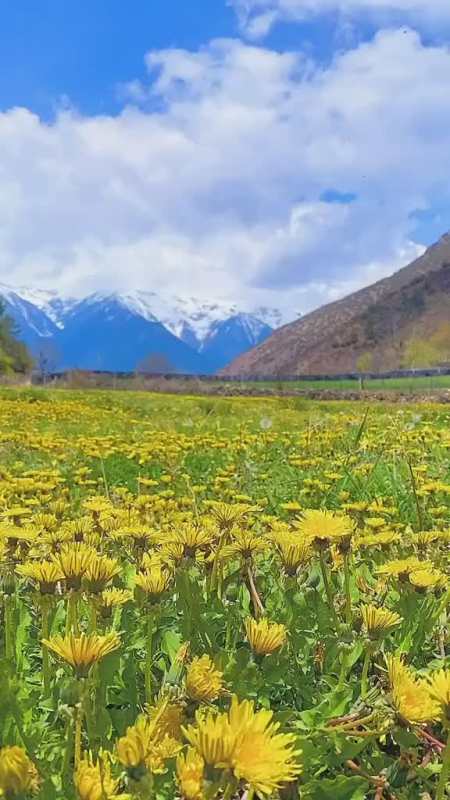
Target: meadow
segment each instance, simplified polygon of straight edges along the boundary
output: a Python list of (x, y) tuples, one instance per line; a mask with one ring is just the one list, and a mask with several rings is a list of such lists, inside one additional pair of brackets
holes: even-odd
[[(435, 391), (441, 389), (450, 389), (450, 375), (431, 375), (429, 376), (419, 376), (388, 378), (368, 378), (364, 380), (364, 390), (369, 391), (388, 391), (414, 394)], [(257, 382), (251, 384), (256, 388), (261, 385), (268, 388), (282, 388), (287, 391), (295, 389), (302, 390), (322, 390), (357, 391), (360, 383), (355, 379), (348, 379), (298, 380), (285, 382), (281, 379), (280, 381), (265, 381), (261, 384)]]
[(51, 800), (173, 800), (254, 800), (271, 796), (283, 800), (444, 800), (450, 769), (450, 670), (449, 666), (450, 410), (445, 406), (315, 402), (300, 398), (214, 398), (126, 392), (4, 389), (0, 390), (0, 566), (1, 572), (0, 689), (0, 797)]

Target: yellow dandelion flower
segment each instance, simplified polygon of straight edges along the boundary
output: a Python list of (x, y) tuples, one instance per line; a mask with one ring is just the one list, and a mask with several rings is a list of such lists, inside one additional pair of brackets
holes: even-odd
[(204, 778), (204, 760), (194, 748), (189, 747), (186, 753), (180, 754), (177, 759), (176, 768), (178, 784), (182, 797), (186, 800), (201, 800), (204, 796), (203, 792)]
[(33, 525), (42, 531), (52, 531), (56, 529), (58, 525), (58, 521), (57, 517), (53, 514), (40, 512), (33, 516)]
[(149, 740), (150, 730), (149, 723), (142, 717), (138, 719), (134, 725), (127, 728), (126, 735), (120, 738), (116, 745), (117, 756), (121, 764), (128, 768), (135, 768), (144, 766), (149, 750)]
[(297, 573), (300, 567), (306, 564), (311, 560), (312, 554), (312, 550), (311, 543), (307, 539), (301, 538), (293, 534), (279, 533), (275, 532), (272, 537), (275, 543), (283, 564), (283, 566), (287, 574), (293, 576)]
[(137, 573), (135, 580), (136, 585), (140, 588), (151, 602), (155, 602), (159, 600), (162, 594), (169, 588), (172, 578), (171, 574), (167, 571), (157, 567)]
[(394, 560), (388, 562), (377, 568), (376, 572), (379, 574), (393, 577), (397, 577), (401, 579), (407, 579), (411, 572), (423, 569), (433, 568), (433, 565), (429, 562), (421, 560), (415, 556), (412, 556), (407, 558)]
[(273, 653), (284, 645), (286, 638), (286, 628), (283, 624), (271, 623), (264, 617), (258, 621), (250, 617), (245, 620), (245, 627), (248, 640), (253, 651), (258, 655), (268, 655)]
[(229, 531), (236, 523), (244, 518), (249, 514), (259, 511), (258, 506), (254, 506), (247, 503), (228, 503), (220, 501), (216, 501), (210, 500), (207, 505), (218, 524), (221, 531)]
[(38, 787), (38, 776), (36, 768), (26, 753), (21, 747), (15, 746), (8, 746), (0, 749), (0, 791), (2, 796), (9, 798), (27, 793), (36, 791)]
[(413, 570), (409, 575), (409, 582), (414, 586), (420, 589), (444, 589), (447, 585), (447, 575), (436, 569), (428, 569)]
[(185, 737), (201, 756), (206, 764), (218, 768), (230, 768), (232, 763), (232, 757), (236, 744), (236, 733), (232, 730), (227, 713), (219, 714), (214, 711), (209, 711), (205, 713), (197, 712), (195, 725), (191, 725), (184, 729)]
[(56, 636), (42, 640), (43, 644), (47, 646), (50, 650), (73, 667), (78, 677), (83, 678), (87, 676), (92, 666), (101, 660), (107, 655), (120, 647), (120, 637), (115, 633), (111, 633), (103, 636), (95, 634), (87, 635), (83, 633), (77, 637), (72, 634), (66, 637)]
[(302, 511), (302, 507), (301, 504), (295, 501), (287, 501), (289, 502), (284, 502), (280, 504), (280, 508), (284, 511), (294, 514), (298, 513)]
[(370, 517), (365, 520), (365, 525), (373, 532), (382, 530), (387, 524), (385, 519), (380, 517)]
[(184, 545), (180, 543), (174, 542), (169, 542), (163, 545), (159, 553), (162, 563), (166, 563), (169, 567), (173, 567), (181, 563), (184, 557)]
[(102, 607), (111, 608), (121, 606), (132, 600), (133, 596), (131, 591), (124, 589), (110, 588), (104, 590), (101, 594), (101, 601)]
[(199, 550), (203, 549), (208, 546), (212, 545), (216, 537), (215, 533), (207, 528), (193, 525), (187, 525), (168, 535), (167, 542), (181, 545), (183, 548), (183, 555), (187, 558), (194, 558)]
[(355, 548), (377, 547), (384, 548), (396, 542), (400, 541), (400, 535), (394, 531), (388, 530), (376, 534), (362, 535), (358, 536), (355, 540)]
[(93, 496), (86, 499), (83, 503), (83, 508), (92, 513), (94, 517), (106, 512), (111, 509), (110, 503), (105, 497), (101, 496)]
[(250, 560), (254, 555), (267, 549), (267, 540), (257, 535), (250, 531), (237, 531), (233, 536), (231, 543), (222, 548), (220, 552), (220, 559), (225, 560), (237, 555), (246, 560)]
[(14, 506), (10, 508), (5, 510), (1, 515), (6, 519), (11, 519), (14, 524), (18, 526), (23, 523), (24, 518), (31, 515), (32, 512), (31, 509), (26, 506)]
[(388, 656), (387, 661), (388, 673), (393, 705), (400, 717), (411, 723), (421, 723), (430, 722), (436, 719), (438, 712), (437, 704), (433, 699), (426, 681), (416, 678), (413, 673), (398, 656)]
[(162, 558), (161, 551), (154, 551), (150, 552), (143, 552), (140, 568), (141, 571), (151, 570), (156, 568), (159, 569), (163, 568), (164, 564), (164, 559)]
[(411, 535), (411, 539), (413, 543), (417, 544), (418, 548), (422, 548), (426, 547), (431, 544), (435, 541), (439, 539), (442, 534), (438, 531), (421, 531)]
[(150, 543), (158, 541), (158, 534), (148, 528), (150, 526), (138, 522), (133, 525), (121, 527), (111, 532), (111, 538), (118, 540), (130, 540), (140, 550)]
[(187, 669), (186, 678), (186, 691), (190, 699), (200, 702), (209, 702), (218, 698), (223, 688), (223, 673), (216, 668), (209, 655), (205, 655), (193, 659)]
[(148, 770), (155, 774), (162, 774), (167, 771), (167, 767), (166, 762), (171, 759), (175, 758), (179, 753), (183, 746), (180, 742), (166, 735), (163, 739), (155, 738), (151, 741), (148, 754), (145, 763)]
[(386, 609), (379, 608), (371, 604), (361, 606), (361, 616), (366, 630), (370, 639), (377, 640), (385, 636), (398, 625), (402, 622), (402, 617), (395, 612), (390, 611)]
[(352, 536), (354, 529), (354, 523), (350, 517), (343, 514), (336, 514), (330, 511), (310, 509), (304, 511), (300, 519), (297, 524), (298, 529), (302, 535), (320, 547), (328, 546), (331, 542), (336, 543), (342, 539), (347, 539)]
[(116, 559), (101, 555), (95, 554), (90, 560), (84, 573), (84, 580), (88, 591), (94, 594), (99, 594), (105, 589), (107, 584), (117, 575), (121, 572), (121, 567)]
[(23, 577), (27, 578), (38, 585), (41, 594), (54, 594), (55, 592), (57, 583), (64, 578), (64, 574), (58, 565), (50, 561), (42, 561), (23, 565), (19, 565), (16, 569), (17, 573)]
[(100, 753), (97, 761), (93, 760), (91, 755), (84, 757), (80, 762), (75, 772), (74, 781), (79, 800), (103, 800), (112, 796), (116, 793), (119, 781), (112, 778), (109, 760)]
[(162, 728), (158, 728), (158, 719), (151, 719), (141, 716), (134, 725), (128, 728), (125, 736), (120, 738), (116, 746), (117, 756), (122, 765), (129, 769), (145, 768), (155, 773), (161, 773), (165, 771), (165, 763), (168, 759), (173, 758), (178, 754), (182, 746), (180, 742), (163, 732)]
[(253, 704), (249, 701), (240, 702), (234, 696), (229, 714), (231, 730), (236, 731), (236, 742), (232, 757), (232, 766), (235, 776), (240, 780), (244, 780), (258, 793), (271, 795), (284, 784), (292, 782), (302, 771), (297, 760), (301, 752), (295, 747), (295, 735), (279, 733), (279, 724), (272, 721), (273, 713), (265, 709), (255, 712)]
[(52, 557), (53, 561), (62, 572), (66, 580), (67, 588), (77, 590), (81, 588), (81, 580), (85, 573), (91, 560), (96, 555), (96, 551), (92, 548), (83, 543), (72, 543), (70, 544), (65, 544), (61, 549), (60, 553)]
[(64, 523), (64, 530), (70, 538), (77, 542), (81, 542), (94, 531), (93, 519), (89, 516), (83, 516), (83, 517), (73, 520)]
[(241, 702), (234, 696), (228, 713), (219, 714), (211, 712), (196, 715), (196, 724), (185, 729), (185, 735), (189, 742), (208, 765), (224, 769), (231, 769), (239, 780), (245, 781), (256, 791), (263, 794), (271, 794), (282, 785), (295, 779), (300, 772), (298, 761), (299, 751), (295, 749), (295, 736), (278, 733), (279, 724), (272, 722), (273, 713), (264, 709), (255, 713), (253, 703), (246, 701)]
[(183, 708), (181, 703), (169, 702), (167, 698), (158, 703), (156, 706), (145, 706), (146, 714), (150, 722), (154, 727), (155, 734), (158, 739), (162, 739), (167, 736), (175, 740), (181, 741), (182, 737)]
[(429, 690), (431, 697), (437, 705), (440, 711), (440, 716), (445, 727), (450, 729), (450, 670), (446, 669), (441, 669), (429, 678)]
[(10, 524), (0, 525), (0, 538), (6, 542), (8, 548), (12, 550), (16, 548), (18, 544), (25, 545), (32, 543), (38, 537), (38, 531), (31, 527), (21, 527)]

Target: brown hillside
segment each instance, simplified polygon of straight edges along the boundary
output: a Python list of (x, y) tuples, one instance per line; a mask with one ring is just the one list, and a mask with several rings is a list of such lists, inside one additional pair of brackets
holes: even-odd
[(223, 374), (242, 375), (275, 375), (326, 373), (332, 374), (355, 370), (360, 355), (371, 352), (375, 369), (390, 369), (399, 366), (403, 344), (412, 336), (432, 334), (443, 321), (450, 319), (450, 234), (446, 234), (419, 258), (393, 275), (336, 302), (329, 304), (278, 330), (262, 344), (241, 356), (224, 369)]

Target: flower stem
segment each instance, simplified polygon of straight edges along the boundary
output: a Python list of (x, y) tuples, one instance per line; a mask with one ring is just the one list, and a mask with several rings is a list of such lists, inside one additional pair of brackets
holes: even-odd
[(368, 676), (371, 659), (373, 652), (371, 645), (367, 645), (364, 659), (362, 672), (361, 679), (361, 698), (365, 698), (367, 693), (368, 685)]
[(443, 760), (441, 772), (438, 786), (436, 796), (436, 800), (444, 800), (446, 793), (446, 789), (448, 784), (448, 780), (450, 775), (450, 732), (449, 730), (446, 747), (443, 753)]
[(78, 596), (76, 591), (71, 590), (68, 597), (67, 605), (66, 628), (66, 636), (73, 632), (77, 635), (79, 634), (78, 617)]
[(321, 549), (319, 552), (319, 560), (323, 583), (331, 615), (336, 626), (337, 626), (338, 622), (336, 611), (334, 605), (330, 583), (328, 575), (328, 571), (327, 566), (325, 559), (324, 551)]
[(90, 617), (89, 624), (90, 632), (95, 633), (97, 629), (97, 611), (95, 603), (95, 599), (91, 598), (89, 604), (89, 611)]
[[(42, 645), (42, 660), (43, 680), (44, 696), (48, 697), (50, 693), (50, 668), (48, 648), (44, 645)], [(42, 634), (43, 639), (49, 639), (49, 620), (50, 606), (47, 597), (41, 598)]]
[(236, 791), (236, 783), (227, 776), (227, 782), (224, 788), (222, 796), (222, 800), (231, 800), (232, 796), (234, 796)]
[(264, 612), (264, 607), (261, 600), (258, 592), (256, 586), (251, 564), (248, 564), (247, 568), (248, 586), (252, 601), (254, 609), (254, 614), (256, 619), (261, 616)]
[(74, 765), (75, 773), (81, 760), (82, 742), (82, 727), (85, 710), (86, 679), (79, 680), (79, 702), (77, 706), (75, 722), (74, 747)]
[(73, 754), (73, 746), (74, 742), (72, 730), (73, 724), (73, 719), (69, 716), (67, 720), (65, 735), (66, 745), (64, 754), (64, 758), (62, 768), (62, 773), (63, 785), (68, 782), (70, 771), (70, 766), (72, 762)]
[(145, 674), (145, 699), (147, 703), (151, 703), (152, 697), (152, 647), (154, 620), (153, 614), (150, 610), (147, 615), (147, 634), (146, 651)]
[(79, 765), (81, 758), (81, 736), (82, 732), (83, 710), (81, 699), (77, 707), (75, 722), (74, 749), (74, 758), (75, 772)]
[(347, 673), (348, 654), (346, 649), (341, 651), (341, 666), (338, 684), (338, 689), (342, 689), (344, 686)]
[(14, 628), (15, 604), (13, 595), (7, 594), (4, 599), (5, 607), (5, 655), (8, 662), (13, 664), (15, 660), (15, 633)]
[(348, 552), (346, 552), (343, 557), (344, 561), (344, 571), (345, 593), (346, 602), (345, 609), (345, 616), (347, 625), (351, 626), (352, 622), (352, 603), (351, 599), (350, 578), (350, 557)]

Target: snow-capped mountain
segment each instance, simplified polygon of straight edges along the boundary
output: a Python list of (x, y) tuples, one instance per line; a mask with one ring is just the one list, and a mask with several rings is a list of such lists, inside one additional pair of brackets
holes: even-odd
[(194, 298), (164, 297), (153, 292), (135, 291), (119, 293), (98, 292), (81, 299), (63, 298), (55, 292), (23, 287), (14, 289), (0, 283), (0, 296), (5, 303), (7, 312), (15, 320), (19, 335), (37, 356), (44, 354), (54, 368), (77, 368), (128, 371), (147, 365), (149, 370), (156, 369), (156, 364), (181, 372), (211, 373), (217, 370), (242, 353), (260, 343), (283, 321), (280, 312), (274, 309), (262, 308), (244, 311), (229, 303), (199, 301)]
[(257, 342), (252, 338), (255, 334), (251, 332), (253, 319), (253, 331), (259, 331), (262, 322), (273, 330), (282, 324), (281, 313), (274, 309), (263, 308), (255, 309), (251, 314), (240, 311), (236, 305), (217, 302), (204, 302), (192, 297), (182, 298), (175, 296), (164, 297), (153, 292), (143, 291), (120, 292), (110, 294), (96, 293), (85, 299), (83, 303), (110, 302), (112, 298), (124, 308), (150, 321), (158, 320), (174, 335), (195, 349), (200, 351), (218, 324), (234, 318), (242, 318), (242, 324), (247, 327), (251, 347)]
[(0, 296), (5, 304), (9, 316), (14, 320), (22, 338), (30, 348), (34, 348), (34, 343), (43, 338), (52, 338), (58, 329), (49, 315), (27, 297), (26, 293), (20, 293), (0, 283)]
[(263, 341), (273, 332), (273, 328), (252, 314), (244, 313), (237, 313), (224, 319), (213, 322), (206, 337), (200, 344), (199, 352), (207, 358), (211, 364), (214, 371), (218, 370), (245, 352)]
[(197, 352), (171, 333), (158, 319), (149, 313), (143, 314), (130, 307), (122, 297), (115, 295), (106, 296), (95, 294), (79, 302), (70, 309), (64, 320), (64, 327), (59, 333), (55, 341), (61, 353), (62, 367), (67, 368), (80, 367), (78, 368), (114, 371), (132, 371), (138, 368), (152, 370), (152, 364), (160, 365), (157, 371), (169, 371), (173, 368), (177, 371), (187, 373), (201, 373), (209, 366)]
[(0, 296), (8, 303), (16, 304), (26, 303), (41, 312), (45, 318), (50, 320), (58, 328), (62, 329), (64, 326), (64, 321), (67, 314), (70, 310), (78, 301), (74, 298), (63, 298), (54, 291), (39, 289), (31, 289), (27, 287), (22, 287), (12, 288), (4, 284), (0, 284)]

